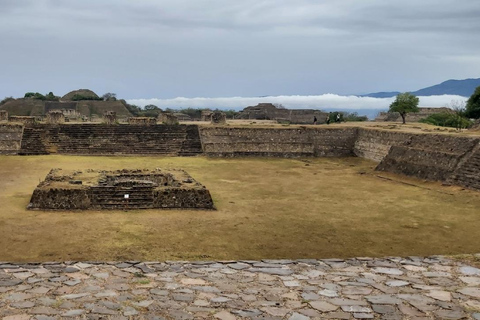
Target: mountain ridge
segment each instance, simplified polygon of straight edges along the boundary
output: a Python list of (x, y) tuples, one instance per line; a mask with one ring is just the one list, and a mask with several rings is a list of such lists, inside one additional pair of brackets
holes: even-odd
[[(478, 86), (480, 86), (480, 78), (471, 78), (467, 79), (459, 80), (451, 79), (447, 80), (439, 84), (417, 90), (417, 91), (409, 92), (417, 96), (449, 95), (457, 95), (465, 97), (470, 97)], [(379, 92), (366, 94), (357, 96), (363, 97), (386, 98), (394, 97), (401, 92), (395, 91), (389, 92)]]

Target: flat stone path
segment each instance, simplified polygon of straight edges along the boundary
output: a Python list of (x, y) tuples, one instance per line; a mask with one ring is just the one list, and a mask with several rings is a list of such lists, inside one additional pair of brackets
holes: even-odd
[(286, 319), (294, 320), (319, 319), (480, 319), (480, 270), (467, 264), (439, 256), (425, 258), (416, 257), (402, 258), (394, 257), (381, 259), (363, 258), (352, 259), (232, 261), (210, 262), (77, 262), (30, 264), (12, 264), (0, 262), (0, 317), (6, 320), (93, 319)]

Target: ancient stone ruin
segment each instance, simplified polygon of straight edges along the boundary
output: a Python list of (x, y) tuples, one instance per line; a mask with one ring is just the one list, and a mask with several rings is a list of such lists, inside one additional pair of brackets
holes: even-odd
[(53, 111), (49, 111), (47, 115), (47, 123), (50, 124), (55, 124), (64, 123), (65, 121), (65, 116), (61, 110), (51, 110)]
[(34, 191), (27, 209), (56, 210), (119, 209), (123, 210), (136, 209), (214, 209), (213, 201), (207, 188), (196, 181), (183, 170), (176, 169), (164, 170), (158, 168), (154, 170), (128, 170), (106, 171), (89, 170), (83, 171), (70, 171), (59, 169), (52, 169), (45, 179), (37, 187)]
[(117, 120), (116, 113), (117, 112), (111, 111), (105, 111), (103, 117), (104, 124), (105, 123), (109, 125), (115, 124)]
[(131, 117), (129, 118), (128, 119), (128, 123), (132, 125), (146, 125), (144, 126), (152, 125), (156, 125), (157, 123), (157, 119), (154, 117)]
[(25, 125), (34, 125), (36, 122), (36, 118), (33, 116), (10, 116), (9, 119), (10, 122), (15, 122), (22, 123)]
[(159, 122), (166, 125), (177, 125), (178, 123), (178, 118), (171, 113), (163, 112), (165, 113), (161, 113), (158, 118)]
[(211, 116), (211, 123), (214, 124), (218, 124), (222, 125), (226, 124), (226, 114), (223, 112), (215, 111), (217, 112), (213, 112)]
[(256, 106), (250, 106), (242, 110), (237, 117), (239, 119), (262, 120), (275, 120), (281, 123), (304, 124), (313, 124), (315, 116), (317, 119), (317, 124), (324, 123), (328, 114), (319, 110), (309, 109), (288, 109), (269, 103), (260, 103)]
[(0, 110), (0, 121), (8, 121), (8, 112), (5, 110)]
[(213, 111), (209, 110), (203, 110), (201, 113), (201, 121), (205, 121), (210, 122), (211, 120), (211, 116), (212, 118)]

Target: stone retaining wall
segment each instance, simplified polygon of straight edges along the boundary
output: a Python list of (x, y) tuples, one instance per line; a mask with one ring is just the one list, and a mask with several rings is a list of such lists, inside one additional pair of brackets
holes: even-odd
[[(462, 159), (468, 155), (479, 142), (480, 138), (465, 137), (437, 134), (418, 134), (394, 132), (389, 132), (380, 130), (364, 129), (359, 129), (354, 151), (356, 155), (362, 157), (376, 161), (381, 163), (376, 168), (380, 171), (385, 171), (417, 177), (423, 179), (438, 181), (446, 181), (454, 172)], [(480, 179), (480, 168), (475, 172), (470, 172)], [(462, 176), (461, 172), (457, 173)]]
[(23, 125), (0, 125), (0, 154), (17, 154), (20, 148), (21, 144), (23, 129)]
[(325, 128), (320, 129), (303, 127), (295, 128), (233, 128), (211, 127), (202, 127), (200, 133), (204, 153), (210, 156), (259, 156), (292, 157), (315, 156), (330, 157), (353, 156), (353, 148), (356, 138), (357, 128), (333, 128), (329, 129)]

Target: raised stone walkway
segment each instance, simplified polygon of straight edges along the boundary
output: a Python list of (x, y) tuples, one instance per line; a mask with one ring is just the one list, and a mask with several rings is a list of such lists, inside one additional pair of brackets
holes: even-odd
[(355, 259), (232, 261), (210, 262), (170, 262), (74, 263), (11, 264), (0, 262), (0, 317), (6, 320), (33, 319), (43, 320), (52, 319), (237, 319), (245, 318), (256, 319), (442, 319), (480, 319), (480, 269), (443, 257), (436, 256), (427, 258), (413, 257), (403, 259), (395, 257), (382, 259), (360, 258)]

